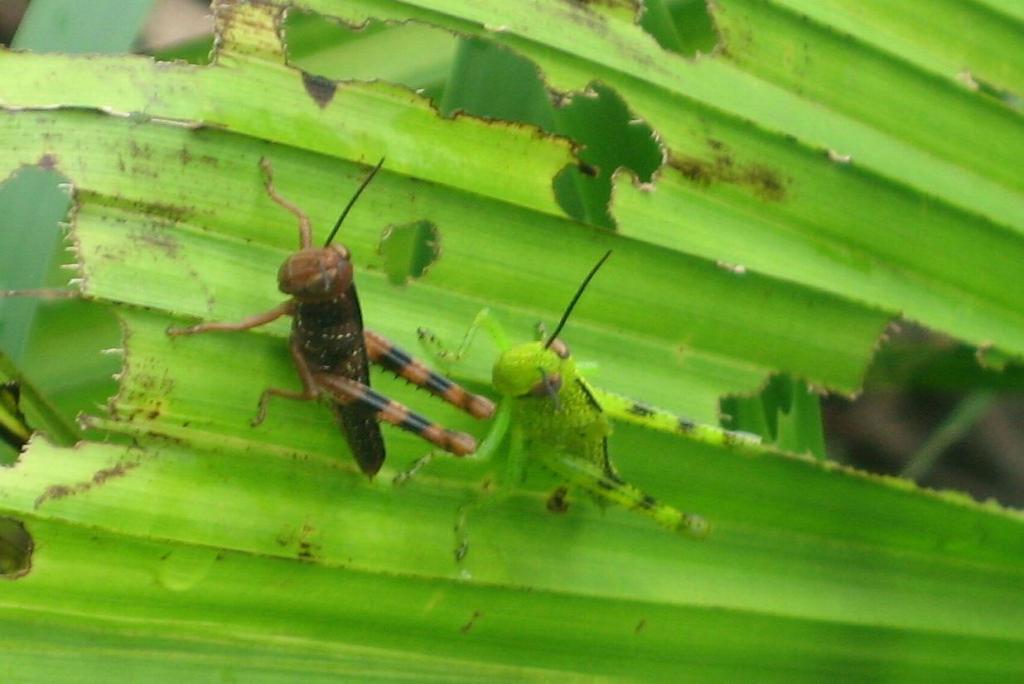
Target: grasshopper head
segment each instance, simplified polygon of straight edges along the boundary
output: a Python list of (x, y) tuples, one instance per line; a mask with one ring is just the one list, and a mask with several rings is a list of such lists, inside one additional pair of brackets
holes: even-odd
[(520, 398), (527, 397), (551, 397), (558, 392), (564, 379), (571, 377), (575, 371), (567, 346), (560, 340), (555, 339), (547, 348), (543, 342), (525, 343), (511, 347), (500, 355), (492, 370), (492, 382), (495, 388), (505, 396)]
[(575, 366), (568, 347), (558, 336), (590, 281), (612, 252), (608, 251), (596, 264), (582, 282), (563, 314), (557, 326), (546, 342), (527, 343), (511, 347), (500, 355), (492, 371), (492, 385), (504, 395), (512, 398), (545, 397), (553, 402), (555, 410), (559, 410), (561, 388), (565, 382), (573, 383), (575, 379)]
[(279, 270), (278, 277), (279, 289), (303, 302), (312, 302), (325, 301), (337, 298), (344, 294), (351, 285), (353, 277), (353, 268), (349, 258), (349, 251), (343, 245), (332, 245), (322, 248), (308, 248), (299, 250), (288, 257)]

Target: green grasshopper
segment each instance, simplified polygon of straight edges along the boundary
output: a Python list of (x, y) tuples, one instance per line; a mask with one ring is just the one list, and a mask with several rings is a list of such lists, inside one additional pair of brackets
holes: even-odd
[[(591, 270), (568, 305), (553, 333), (540, 341), (511, 345), (497, 320), (485, 309), (476, 316), (457, 352), (446, 352), (438, 339), (424, 329), (419, 330), (420, 339), (442, 363), (461, 360), (478, 329), (484, 328), (492, 337), (501, 352), (492, 369), (492, 385), (504, 398), (491, 430), (475, 454), (479, 458), (489, 458), (508, 435), (510, 443), (503, 493), (521, 481), (528, 461), (538, 462), (564, 482), (548, 499), (548, 509), (558, 512), (566, 510), (565, 498), (570, 486), (587, 493), (601, 505), (617, 505), (642, 513), (668, 529), (698, 538), (706, 537), (710, 526), (701, 515), (686, 513), (662, 503), (620, 478), (609, 456), (608, 439), (612, 432), (610, 417), (685, 436), (710, 444), (745, 446), (761, 442), (757, 436), (694, 423), (658, 409), (594, 387), (579, 372), (566, 344), (558, 336), (592, 278), (612, 252), (608, 252)], [(456, 556), (460, 561), (468, 549), (465, 531), (468, 505), (460, 510), (456, 531), (458, 544)], [(396, 484), (403, 482), (433, 457), (430, 453), (395, 478)]]

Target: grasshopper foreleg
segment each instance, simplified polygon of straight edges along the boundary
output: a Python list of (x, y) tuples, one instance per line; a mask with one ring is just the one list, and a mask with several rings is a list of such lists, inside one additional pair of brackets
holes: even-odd
[(478, 331), (483, 328), (491, 337), (500, 351), (508, 348), (509, 343), (503, 328), (488, 308), (483, 308), (474, 318), (467, 330), (460, 344), (454, 351), (447, 348), (441, 339), (425, 328), (419, 328), (417, 332), (421, 344), (427, 352), (442, 364), (449, 365), (460, 362), (464, 358), (472, 344)]
[(167, 334), (171, 336), (178, 336), (198, 334), (214, 331), (244, 331), (267, 324), (283, 316), (293, 314), (295, 309), (295, 300), (288, 300), (272, 309), (246, 318), (236, 322), (207, 322), (187, 327), (171, 327), (166, 330)]
[(312, 231), (310, 219), (302, 210), (279, 194), (273, 182), (273, 169), (269, 159), (261, 158), (260, 165), (263, 176), (264, 184), (267, 193), (273, 201), (294, 215), (298, 220), (299, 224), (300, 246), (304, 249), (312, 247)]

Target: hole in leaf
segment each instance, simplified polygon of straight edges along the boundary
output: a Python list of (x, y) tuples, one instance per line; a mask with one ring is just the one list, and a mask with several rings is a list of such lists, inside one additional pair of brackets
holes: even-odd
[(0, 517), (0, 576), (9, 579), (16, 579), (27, 574), (31, 565), (31, 558), (34, 547), (33, 539), (21, 521), (12, 518)]
[(210, 2), (203, 0), (193, 0), (189, 2), (156, 2), (142, 29), (137, 48), (141, 53), (153, 55), (158, 61), (186, 61), (193, 64), (209, 64), (214, 44), (213, 19), (210, 9)]
[(821, 415), (821, 398), (804, 381), (783, 374), (772, 376), (761, 391), (751, 396), (727, 396), (720, 401), (720, 408), (724, 417), (723, 423), (727, 428), (761, 435), (768, 442), (794, 453), (808, 453), (820, 459), (826, 457)]
[[(979, 501), (993, 499), (1003, 505), (1019, 508), (1024, 505), (1024, 473), (1019, 455), (1024, 439), (1024, 359), (999, 350), (983, 350), (911, 322), (900, 319), (886, 330), (884, 344), (877, 350), (864, 377), (862, 392), (855, 397), (829, 396), (823, 400), (823, 414), (830, 458), (866, 471), (904, 477), (931, 489), (964, 491)], [(994, 351), (1001, 357), (994, 368), (981, 361), (978, 356)]]
[[(67, 191), (62, 188), (68, 180), (54, 169), (55, 157), (45, 154), (39, 167), (23, 167), (0, 186), (0, 213), (5, 219), (5, 230), (0, 233), (0, 289), (29, 289), (66, 286), (68, 275), (60, 266), (68, 261), (67, 246), (59, 224), (68, 214), (71, 204)], [(26, 353), (32, 328), (39, 308), (39, 301), (33, 297), (0, 298), (0, 348), (15, 364), (20, 363)], [(67, 302), (57, 302), (55, 306), (67, 308)]]
[(409, 22), (397, 24), (372, 19), (363, 26), (355, 28), (317, 14), (294, 10), (288, 12), (284, 24), (285, 48), (288, 63), (309, 73), (332, 80), (381, 80), (406, 86), (418, 91), (436, 102), (441, 98), (458, 41), (451, 33), (431, 26)]
[(467, 38), (460, 41), (440, 106), (441, 110), (447, 117), (459, 111), (477, 116), (531, 124), (549, 132), (558, 132), (552, 106), (537, 66), (531, 61), (489, 41), (477, 38)]
[(631, 169), (642, 182), (650, 182), (653, 172), (662, 164), (662, 152), (655, 139), (653, 130), (643, 121), (635, 119), (618, 93), (602, 84), (593, 84), (586, 93), (574, 96), (568, 104), (554, 110), (558, 132), (566, 135), (583, 145), (578, 157), (588, 168), (568, 168), (556, 177), (554, 185), (559, 204), (573, 218), (594, 225), (610, 228), (616, 227), (608, 209), (611, 192), (611, 177), (617, 168)]
[[(121, 346), (121, 327), (110, 311), (100, 304), (75, 298), (47, 299), (25, 296), (0, 298), (0, 356), (6, 364), (2, 379), (20, 381), (21, 406), (30, 424), (45, 432), (54, 442), (71, 444), (81, 437), (74, 419), (83, 409), (101, 404), (117, 390), (113, 374), (119, 370), (122, 361), (113, 355), (99, 355), (97, 351)], [(69, 278), (76, 276), (70, 242), (59, 224), (68, 214), (71, 204), (66, 187), (67, 179), (58, 172), (61, 161), (55, 154), (44, 154), (34, 167), (24, 167), (0, 185), (0, 214), (5, 220), (5, 230), (0, 231), (0, 290), (67, 289)], [(0, 442), (0, 461), (11, 462), (19, 453)]]
[(527, 59), (482, 39), (468, 39), (461, 42), (440, 109), (447, 114), (459, 111), (478, 116), (533, 124), (548, 132), (564, 135), (581, 144), (580, 159), (584, 168), (568, 167), (556, 177), (553, 184), (559, 204), (568, 215), (582, 222), (609, 228), (615, 227), (607, 208), (611, 192), (611, 175), (620, 167), (630, 168), (641, 180), (648, 181), (662, 162), (662, 153), (650, 127), (634, 118), (625, 103), (613, 89), (595, 83), (584, 93), (574, 94), (564, 106), (554, 107), (536, 65)]
[[(289, 12), (285, 25), (288, 61), (305, 72), (330, 79), (383, 80), (412, 87), (438, 102), (439, 110), (448, 117), (460, 111), (475, 116), (534, 125), (547, 132), (564, 135), (581, 144), (580, 158), (588, 172), (568, 167), (553, 182), (560, 206), (573, 218), (594, 225), (613, 228), (615, 224), (608, 211), (612, 173), (621, 166), (629, 169), (646, 182), (662, 162), (662, 154), (649, 126), (634, 119), (624, 101), (610, 88), (597, 84), (568, 99), (567, 105), (555, 108), (536, 63), (481, 37), (457, 39), (446, 31), (416, 23), (393, 24), (372, 20), (358, 29), (311, 14)], [(705, 24), (710, 28), (710, 20), (705, 13)]]
[(707, 0), (646, 0), (646, 9), (641, 18), (640, 26), (651, 35), (665, 50), (677, 53), (689, 58), (695, 57), (701, 54), (710, 54), (718, 44), (718, 37), (716, 33), (713, 20), (708, 10)]
[(406, 224), (389, 226), (383, 231), (379, 247), (379, 252), (383, 258), (385, 273), (392, 284), (401, 285), (422, 276), (433, 262), (438, 259), (440, 252), (440, 234), (435, 224), (425, 220)]

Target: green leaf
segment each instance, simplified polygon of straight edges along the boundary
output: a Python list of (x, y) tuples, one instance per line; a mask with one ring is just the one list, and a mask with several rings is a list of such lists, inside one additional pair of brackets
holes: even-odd
[[(994, 341), (1017, 356), (1024, 352), (1021, 289), (1008, 289), (1024, 256), (1020, 237), (1024, 208), (1017, 164), (1022, 152), (1018, 116), (998, 102), (965, 90), (951, 78), (943, 83), (815, 22), (800, 21), (783, 8), (757, 2), (722, 2), (714, 16), (726, 48), (720, 56), (689, 61), (663, 51), (626, 15), (605, 12), (600, 5), (515, 5), (444, 0), (397, 5), (383, 0), (341, 4), (328, 0), (306, 0), (300, 4), (359, 22), (371, 15), (396, 20), (418, 20), (490, 39), (537, 62), (551, 88), (576, 91), (597, 80), (614, 90), (656, 131), (671, 158), (654, 193), (623, 178), (616, 186), (613, 210), (621, 234), (844, 295), (892, 311), (977, 344)], [(851, 63), (860, 65), (854, 74), (889, 111), (927, 112), (909, 117), (891, 116), (883, 120), (846, 94), (850, 87), (833, 74)], [(781, 70), (788, 45), (813, 45), (821, 66), (796, 83)], [(743, 37), (764, 33), (767, 47)]]
[(433, 93), (444, 88), (450, 64), (456, 52), (456, 39), (450, 34), (417, 24), (391, 25), (373, 22), (357, 30), (323, 20), (320, 16), (295, 13), (289, 14), (284, 25), (289, 62), (309, 72), (335, 79), (384, 80)]
[[(114, 388), (111, 378), (119, 366), (119, 359), (101, 356), (97, 351), (114, 349), (121, 334), (110, 315), (89, 303), (63, 301), (40, 306), (32, 298), (0, 299), (0, 353), (12, 359), (20, 369), (18, 373), (4, 363), (3, 373), (26, 389), (30, 419), (59, 443), (70, 444), (81, 436), (72, 423), (81, 407), (101, 404)], [(6, 288), (64, 287), (69, 275), (62, 270), (69, 260), (58, 223), (68, 212), (70, 205), (63, 179), (52, 170), (52, 160), (41, 156), (38, 168), (24, 168), (0, 188), (0, 213), (11, 228), (0, 233), (0, 268)], [(69, 3), (58, 0), (36, 0), (29, 6), (12, 43), (12, 48), (69, 53), (118, 53), (128, 50), (134, 43), (140, 26), (152, 7), (154, 0), (99, 0), (87, 3)], [(62, 364), (53, 364), (54, 357), (63, 359)]]
[[(632, 5), (326, 0), (294, 4), (341, 20), (419, 21), (503, 45), (538, 64), (549, 86), (568, 90), (599, 82), (656, 132), (669, 162), (645, 185), (619, 174), (612, 205), (615, 233), (565, 218), (551, 183), (579, 162), (570, 142), (525, 125), (438, 115), (423, 97), (389, 83), (331, 82), (288, 65), (280, 38), (283, 3), (223, 3), (218, 7), (219, 51), (210, 67), (142, 59), (0, 53), (1, 178), (46, 156), (74, 185), (72, 231), (85, 296), (116, 308), (124, 330), (124, 365), (117, 394), (104, 412), (87, 405), (85, 423), (125, 441), (58, 448), (37, 437), (15, 466), (0, 471), (0, 547), (31, 558), (28, 572), (5, 583), (3, 634), (9, 678), (109, 681), (112, 673), (143, 673), (149, 682), (218, 676), (275, 680), (339, 678), (736, 680), (1012, 681), (1024, 675), (1021, 587), (1024, 529), (1018, 512), (776, 451), (720, 449), (622, 424), (609, 444), (622, 476), (667, 502), (706, 517), (713, 531), (703, 543), (676, 538), (635, 514), (575, 498), (566, 516), (549, 514), (543, 503), (555, 482), (536, 468), (511, 498), (471, 512), (470, 555), (456, 563), (452, 530), (459, 508), (483, 495), (503, 463), (439, 459), (401, 489), (390, 478), (426, 451), (421, 441), (388, 430), (388, 462), (374, 482), (360, 475), (324, 406), (274, 400), (266, 423), (250, 427), (257, 399), (267, 386), (297, 387), (282, 322), (247, 333), (168, 338), (165, 328), (193, 319), (237, 319), (280, 303), (273, 273), (298, 241), (294, 219), (265, 196), (258, 160), (270, 159), (279, 191), (307, 212), (321, 237), (367, 168), (383, 154), (387, 164), (346, 221), (340, 238), (352, 252), (367, 325), (409, 347), (420, 325), (456, 342), (479, 309), (490, 306), (516, 339), (529, 339), (538, 320), (553, 323), (596, 255), (615, 250), (564, 333), (579, 360), (597, 365), (594, 382), (707, 422), (717, 422), (720, 396), (755, 391), (772, 374), (785, 373), (816, 387), (856, 392), (884, 326), (899, 310), (963, 339), (1019, 354), (1024, 341), (1019, 292), (1006, 286), (1022, 252), (1019, 190), (1007, 168), (1015, 142), (985, 161), (924, 128), (911, 137), (902, 123), (867, 119), (818, 75), (802, 87), (751, 67), (755, 48), (740, 41), (750, 13), (765, 12), (766, 53), (792, 30), (827, 62), (867, 51), (866, 75), (890, 73), (896, 85), (920, 82), (919, 69), (808, 21), (798, 26), (781, 7), (722, 2), (715, 16), (728, 49), (693, 62), (665, 52), (634, 21)], [(439, 257), (423, 275), (402, 286), (389, 282), (385, 229), (422, 222), (436, 226)], [(908, 93), (988, 122), (980, 137), (1017, 133), (1013, 112), (949, 81)], [(374, 375), (377, 389), (453, 427), (483, 435), (487, 428), (394, 380)], [(482, 339), (455, 372), (477, 390), (485, 390), (495, 350)], [(795, 442), (811, 444), (804, 413), (794, 417)]]

